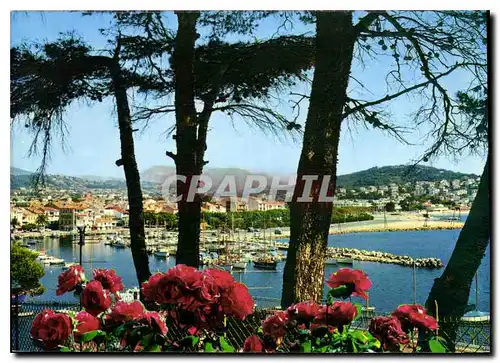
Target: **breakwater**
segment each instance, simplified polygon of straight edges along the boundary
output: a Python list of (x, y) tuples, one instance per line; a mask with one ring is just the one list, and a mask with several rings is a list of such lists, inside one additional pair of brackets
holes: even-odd
[(385, 252), (361, 250), (352, 248), (345, 248), (329, 247), (327, 252), (328, 258), (350, 258), (359, 261), (366, 261), (400, 265), (409, 267), (426, 268), (431, 268), (431, 269), (444, 267), (440, 258), (417, 258), (413, 259), (412, 257), (405, 255), (397, 255)]
[(440, 224), (435, 223), (425, 227), (416, 226), (412, 227), (394, 226), (389, 227), (377, 226), (370, 227), (366, 226), (353, 227), (342, 229), (336, 229), (332, 227), (330, 228), (329, 233), (330, 235), (345, 234), (355, 233), (378, 232), (408, 232), (417, 231), (440, 230), (450, 230), (459, 229), (463, 228), (464, 222), (456, 222), (451, 225), (448, 221), (445, 225), (442, 221)]

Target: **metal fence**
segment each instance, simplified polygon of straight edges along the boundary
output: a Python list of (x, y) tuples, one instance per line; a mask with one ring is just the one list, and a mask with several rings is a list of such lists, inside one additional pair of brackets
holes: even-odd
[[(18, 305), (12, 305), (11, 314), (11, 352), (34, 352), (42, 350), (33, 343), (30, 337), (32, 323), (36, 315), (46, 308), (59, 312), (80, 311), (80, 304), (73, 302), (43, 302), (28, 302)], [(489, 318), (469, 321), (440, 321), (440, 326), (454, 327), (456, 332), (454, 339), (455, 353), (489, 353), (491, 342), (491, 324)], [(261, 325), (262, 320), (274, 313), (279, 302), (275, 299), (256, 298), (257, 310), (243, 321), (227, 318), (226, 340), (237, 349), (242, 348), (245, 339), (257, 331)], [(372, 317), (376, 315), (386, 315), (375, 311), (363, 312), (362, 316), (353, 322), (352, 328), (366, 330)], [(169, 338), (177, 340), (181, 339), (187, 335), (183, 330), (170, 324), (168, 334)], [(447, 329), (440, 329), (439, 334), (444, 337)]]

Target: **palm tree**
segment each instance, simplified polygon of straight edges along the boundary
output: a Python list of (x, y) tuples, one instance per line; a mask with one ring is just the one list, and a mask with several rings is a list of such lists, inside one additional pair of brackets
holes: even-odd
[(40, 226), (44, 226), (47, 225), (48, 221), (48, 219), (46, 215), (44, 214), (40, 214), (37, 216), (36, 223), (36, 224)]

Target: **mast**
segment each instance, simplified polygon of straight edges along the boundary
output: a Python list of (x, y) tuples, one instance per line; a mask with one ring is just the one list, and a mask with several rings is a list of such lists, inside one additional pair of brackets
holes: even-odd
[(478, 284), (478, 272), (476, 272), (475, 279), (475, 299), (476, 311), (479, 311), (479, 306), (478, 308), (479, 301)]

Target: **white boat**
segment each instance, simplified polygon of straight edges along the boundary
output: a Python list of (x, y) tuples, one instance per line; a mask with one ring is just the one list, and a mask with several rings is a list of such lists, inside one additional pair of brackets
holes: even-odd
[(333, 258), (329, 258), (325, 261), (325, 265), (337, 265), (338, 263), (337, 259)]
[(238, 270), (245, 270), (247, 266), (247, 262), (243, 261), (240, 261), (233, 264), (233, 269)]
[(337, 264), (345, 264), (352, 265), (353, 263), (353, 259), (351, 258), (337, 258)]
[(52, 258), (48, 260), (49, 265), (57, 265), (64, 264), (64, 259), (53, 257)]
[(169, 253), (167, 249), (163, 248), (155, 251), (154, 254), (157, 257), (162, 257), (164, 258), (169, 257)]
[(36, 259), (39, 261), (43, 261), (47, 260), (51, 258), (51, 256), (49, 256), (44, 253), (42, 254), (40, 254)]
[(122, 241), (124, 240), (119, 240), (111, 245), (114, 247), (119, 248), (125, 248), (126, 246), (126, 244)]

